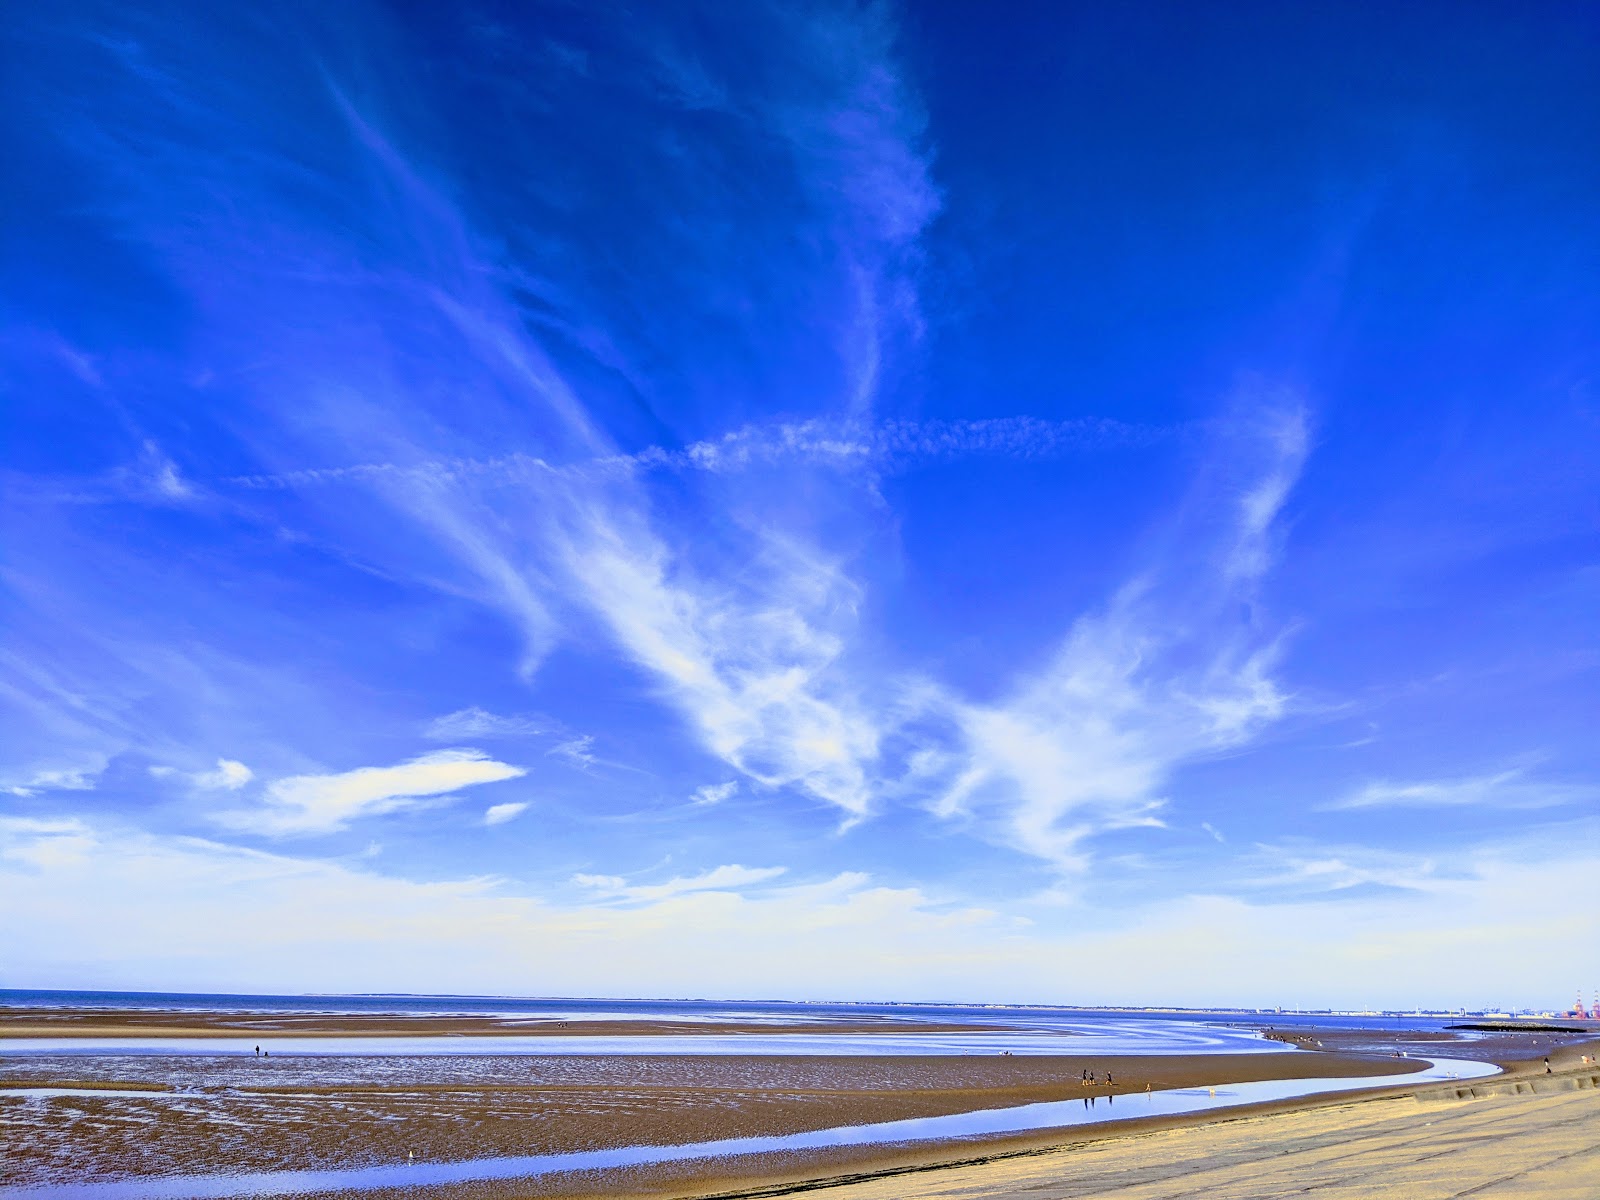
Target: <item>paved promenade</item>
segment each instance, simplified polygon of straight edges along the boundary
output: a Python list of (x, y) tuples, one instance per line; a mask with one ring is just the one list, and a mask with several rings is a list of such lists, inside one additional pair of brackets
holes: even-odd
[(806, 1194), (820, 1200), (1258, 1200), (1307, 1194), (1317, 1200), (1456, 1200), (1597, 1200), (1600, 1196), (1600, 1089), (1584, 1089), (1427, 1102), (1402, 1098), (1267, 1115), (1116, 1138), (1043, 1153), (824, 1188)]

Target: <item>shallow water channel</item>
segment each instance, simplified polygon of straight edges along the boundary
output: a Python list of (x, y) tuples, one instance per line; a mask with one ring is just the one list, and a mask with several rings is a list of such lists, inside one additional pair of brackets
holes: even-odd
[(677, 1145), (642, 1145), (567, 1153), (448, 1162), (419, 1162), (368, 1167), (146, 1178), (81, 1185), (51, 1185), (7, 1190), (9, 1200), (195, 1200), (218, 1197), (290, 1196), (312, 1192), (353, 1191), (543, 1177), (563, 1172), (613, 1169), (725, 1157), (858, 1146), (889, 1145), (1026, 1133), (1145, 1117), (1186, 1114), (1309, 1095), (1445, 1080), (1478, 1078), (1499, 1072), (1491, 1064), (1451, 1059), (1418, 1060), (1419, 1072), (1398, 1076), (1279, 1080), (1240, 1083), (1212, 1088), (1187, 1088), (1112, 1097), (1105, 1096), (834, 1128), (786, 1135), (736, 1138)]

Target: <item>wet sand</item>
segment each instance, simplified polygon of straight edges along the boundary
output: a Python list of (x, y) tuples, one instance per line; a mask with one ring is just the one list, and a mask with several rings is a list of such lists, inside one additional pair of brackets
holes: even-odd
[[(11, 1184), (116, 1176), (356, 1166), (405, 1161), (411, 1152), (428, 1162), (551, 1153), (635, 1144), (667, 1144), (778, 1134), (1077, 1098), (1101, 1102), (1146, 1090), (1276, 1078), (1351, 1077), (1412, 1070), (1416, 1065), (1388, 1057), (1286, 1053), (1114, 1059), (1000, 1056), (717, 1056), (487, 1056), (258, 1059), (238, 1056), (34, 1057), (5, 1060), (0, 1088), (0, 1117), (12, 1134), (2, 1176)], [(88, 1094), (24, 1100), (21, 1089), (79, 1089)], [(92, 1094), (103, 1088), (163, 1091), (107, 1097)], [(1101, 1080), (1089, 1088), (1080, 1083), (1086, 1069)]]
[(935, 1023), (896, 1018), (848, 1021), (765, 1022), (598, 1019), (563, 1020), (507, 1016), (423, 1015), (100, 1009), (10, 1008), (0, 1008), (0, 1051), (6, 1038), (77, 1037), (140, 1037), (159, 1036), (205, 1038), (336, 1036), (340, 1037), (513, 1036), (517, 1037), (718, 1035), (787, 1033), (874, 1034), (997, 1032), (1014, 1028), (1000, 1025)]

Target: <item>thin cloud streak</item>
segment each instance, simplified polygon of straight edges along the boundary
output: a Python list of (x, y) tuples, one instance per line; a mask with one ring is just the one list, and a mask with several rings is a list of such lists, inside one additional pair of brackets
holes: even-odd
[(375, 463), (230, 477), (220, 483), (248, 489), (287, 489), (391, 478), (418, 482), (447, 480), (513, 486), (558, 480), (602, 480), (653, 469), (732, 475), (771, 466), (801, 466), (848, 471), (891, 473), (964, 458), (992, 457), (1026, 461), (1045, 461), (1079, 453), (1145, 448), (1189, 435), (1185, 427), (1141, 426), (1105, 418), (1051, 420), (1019, 416), (956, 420), (835, 421), (818, 418), (803, 421), (754, 424), (676, 449), (654, 446), (629, 454), (607, 454), (558, 466), (524, 453), (481, 458), (437, 459), (413, 464)]
[(1381, 808), (1471, 807), (1497, 809), (1536, 809), (1588, 802), (1600, 797), (1600, 787), (1530, 778), (1525, 769), (1517, 768), (1490, 775), (1436, 780), (1397, 781), (1381, 780), (1368, 783), (1336, 802), (1323, 806), (1325, 811), (1345, 811)]
[(691, 893), (716, 892), (740, 892), (755, 885), (765, 883), (786, 873), (786, 867), (748, 868), (738, 864), (726, 864), (692, 876), (676, 877), (660, 884), (648, 885), (631, 885), (621, 876), (581, 874), (574, 877), (574, 882), (586, 888), (594, 889), (632, 903), (654, 903)]
[(456, 742), (491, 739), (521, 739), (535, 737), (555, 732), (559, 725), (550, 719), (531, 715), (497, 715), (476, 706), (471, 706), (433, 719), (423, 730), (423, 736), (431, 740)]
[(94, 790), (103, 767), (93, 769), (55, 768), (38, 769), (19, 777), (17, 781), (0, 785), (0, 791), (19, 798), (29, 798), (44, 792)]

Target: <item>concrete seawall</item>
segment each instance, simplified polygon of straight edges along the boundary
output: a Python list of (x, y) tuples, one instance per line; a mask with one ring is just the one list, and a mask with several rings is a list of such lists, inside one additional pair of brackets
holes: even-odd
[(1514, 1095), (1546, 1095), (1569, 1091), (1600, 1088), (1600, 1067), (1586, 1071), (1566, 1071), (1545, 1075), (1528, 1075), (1489, 1079), (1468, 1084), (1453, 1085), (1417, 1090), (1414, 1094), (1418, 1101), (1425, 1102), (1476, 1099)]

